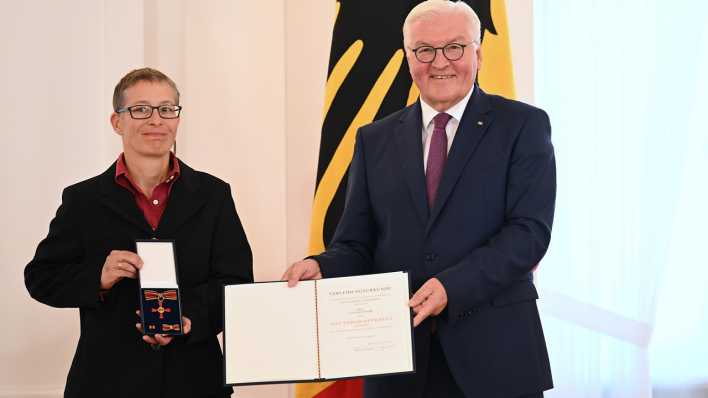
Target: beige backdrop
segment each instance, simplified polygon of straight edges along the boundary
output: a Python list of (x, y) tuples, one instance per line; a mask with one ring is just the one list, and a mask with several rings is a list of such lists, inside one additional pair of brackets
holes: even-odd
[[(241, 0), (188, 1), (184, 0), (37, 0), (19, 1), (0, 0), (0, 139), (1, 232), (0, 239), (0, 275), (2, 338), (0, 345), (0, 397), (60, 398), (79, 332), (77, 310), (50, 308), (30, 299), (24, 287), (22, 271), (40, 239), (45, 236), (64, 187), (104, 171), (118, 155), (121, 143), (108, 124), (113, 85), (130, 69), (146, 65), (156, 67), (171, 75), (180, 87), (185, 110), (178, 138), (178, 155), (191, 165), (229, 181), (254, 254), (256, 280), (278, 279), (287, 264), (305, 255), (319, 143), (322, 104), (334, 12), (334, 0), (275, 0), (260, 2)], [(528, 101), (532, 98), (531, 27), (531, 0), (513, 0), (508, 8), (519, 97)], [(293, 394), (291, 385), (239, 388), (239, 397), (287, 397)]]

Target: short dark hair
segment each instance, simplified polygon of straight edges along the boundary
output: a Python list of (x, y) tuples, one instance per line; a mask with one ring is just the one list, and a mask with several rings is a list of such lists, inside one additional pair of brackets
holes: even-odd
[(171, 86), (174, 90), (176, 95), (176, 105), (178, 105), (180, 94), (178, 89), (173, 80), (163, 73), (153, 68), (145, 67), (146, 68), (136, 69), (131, 71), (122, 78), (115, 87), (113, 97), (113, 105), (114, 111), (117, 111), (123, 107), (124, 96), (125, 90), (142, 81), (155, 82), (165, 82)]

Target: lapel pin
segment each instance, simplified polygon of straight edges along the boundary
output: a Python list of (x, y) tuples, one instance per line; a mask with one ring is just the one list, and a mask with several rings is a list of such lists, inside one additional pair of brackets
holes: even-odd
[(481, 126), (484, 124), (483, 121), (479, 120), (481, 121), (477, 121), (477, 123), (480, 127)]

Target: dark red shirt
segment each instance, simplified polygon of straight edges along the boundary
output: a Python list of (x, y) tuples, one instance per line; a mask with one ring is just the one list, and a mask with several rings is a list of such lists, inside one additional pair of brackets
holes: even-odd
[(116, 167), (115, 182), (132, 193), (137, 205), (144, 215), (146, 220), (154, 231), (158, 225), (166, 207), (173, 184), (179, 176), (180, 172), (179, 163), (175, 155), (170, 152), (169, 169), (165, 181), (159, 184), (153, 191), (152, 195), (148, 198), (131, 178), (122, 153), (117, 160)]

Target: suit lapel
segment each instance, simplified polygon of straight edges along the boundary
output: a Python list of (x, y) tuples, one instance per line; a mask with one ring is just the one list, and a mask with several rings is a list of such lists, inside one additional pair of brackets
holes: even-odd
[(426, 236), (448, 200), (465, 167), (475, 150), (481, 139), (487, 131), (493, 119), (490, 109), (489, 98), (477, 85), (475, 91), (469, 101), (461, 120), (449, 153), (437, 194), (436, 200), (426, 227)]
[(428, 218), (428, 209), (425, 186), (425, 178), (423, 164), (422, 127), (422, 120), (420, 103), (416, 102), (411, 108), (400, 117), (399, 122), (394, 133), (396, 145), (396, 151), (399, 158), (399, 164), (410, 192), (411, 197), (422, 225), (426, 225)]
[(180, 161), (180, 176), (174, 183), (165, 211), (161, 219), (157, 229), (159, 236), (166, 237), (174, 236), (178, 229), (204, 205), (206, 201), (199, 189), (199, 179), (195, 171), (185, 164)]
[(100, 199), (101, 203), (116, 213), (122, 218), (140, 228), (150, 234), (151, 229), (144, 216), (138, 207), (133, 196), (129, 191), (115, 183), (115, 175), (116, 165), (115, 163), (106, 171), (100, 175), (99, 179)]

